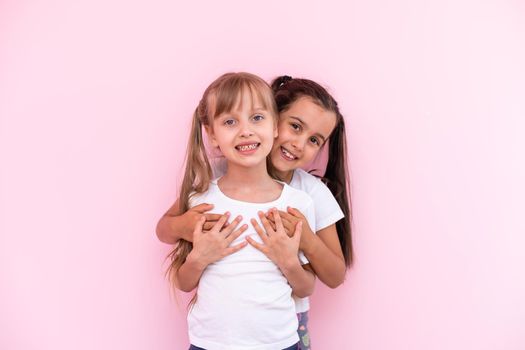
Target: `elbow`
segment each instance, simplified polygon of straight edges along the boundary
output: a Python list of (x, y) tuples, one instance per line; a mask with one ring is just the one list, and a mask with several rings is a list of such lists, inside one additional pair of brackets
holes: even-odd
[(167, 242), (163, 234), (163, 232), (161, 228), (160, 227), (160, 223), (159, 223), (156, 228), (156, 235), (159, 241), (163, 243), (170, 243), (168, 242)]
[(166, 223), (165, 222), (166, 218), (162, 217), (157, 224), (156, 229), (156, 235), (159, 241), (160, 241), (167, 244), (172, 244), (176, 243), (166, 234), (166, 226), (165, 228)]
[(342, 285), (345, 279), (346, 273), (346, 268), (345, 268), (332, 278), (324, 280), (323, 283), (327, 286), (332, 289), (334, 289)]
[(174, 284), (176, 288), (177, 289), (183, 292), (188, 293), (194, 290), (196, 287), (195, 285), (187, 284), (189, 283), (184, 283), (177, 275), (175, 279), (174, 280)]
[(188, 293), (194, 290), (196, 288), (193, 286), (180, 286), (177, 288), (183, 292)]
[(342, 280), (332, 281), (328, 281), (325, 283), (329, 288), (334, 289), (335, 289), (341, 285), (344, 281), (344, 279)]

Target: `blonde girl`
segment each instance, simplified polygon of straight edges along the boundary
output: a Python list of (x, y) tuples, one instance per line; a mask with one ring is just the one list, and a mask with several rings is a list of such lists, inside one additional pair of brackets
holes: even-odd
[[(295, 206), (305, 215), (308, 225), (315, 226), (314, 201), (306, 194), (272, 178), (269, 173), (266, 161), (277, 135), (277, 111), (271, 88), (261, 79), (249, 73), (229, 73), (220, 77), (207, 88), (194, 114), (188, 150), (186, 168), (177, 206), (179, 215), (203, 203), (214, 203), (215, 212), (222, 213), (211, 226), (204, 227), (205, 217), (199, 219), (192, 233), (193, 243), (180, 239), (170, 255), (172, 261), (168, 271), (170, 278), (180, 290), (189, 291), (197, 288), (195, 300), (188, 314), (190, 349), (266, 350), (277, 349), (296, 349), (298, 345), (296, 303), (307, 302), (302, 298), (312, 294), (315, 278), (305, 258), (298, 250), (303, 222), (298, 223), (290, 236), (286, 233), (279, 212)], [(220, 151), (227, 161), (227, 172), (218, 179), (212, 179), (212, 172), (202, 135), (204, 128), (212, 146)], [(267, 212), (271, 213), (272, 223), (266, 217)]]

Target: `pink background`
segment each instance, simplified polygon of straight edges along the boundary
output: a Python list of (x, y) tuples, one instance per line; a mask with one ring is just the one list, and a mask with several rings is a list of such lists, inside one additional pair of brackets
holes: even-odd
[(154, 229), (157, 219), (175, 198), (191, 114), (206, 85), (225, 71), (251, 71), (268, 80), (282, 73), (315, 79), (327, 85), (339, 101), (347, 122), (353, 196), (356, 261), (343, 286), (331, 291), (319, 283), (312, 301), (311, 333), (316, 350), (525, 349), (525, 226), (523, 218), (525, 191), (525, 4), (518, 0), (427, 0), (313, 2), (295, 1), (237, 1), (197, 2), (100, 0), (65, 1), (3, 0), (0, 4), (0, 349), (185, 349), (187, 345), (183, 298), (171, 299), (163, 273), (163, 260), (170, 248), (156, 240)]

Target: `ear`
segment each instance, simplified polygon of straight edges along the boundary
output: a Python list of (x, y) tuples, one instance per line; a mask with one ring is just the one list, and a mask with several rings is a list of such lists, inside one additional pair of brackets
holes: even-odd
[(210, 143), (214, 148), (218, 148), (218, 144), (214, 135), (213, 130), (209, 125), (204, 126), (204, 127)]
[(274, 128), (274, 138), (275, 140), (278, 136), (278, 128), (276, 125)]

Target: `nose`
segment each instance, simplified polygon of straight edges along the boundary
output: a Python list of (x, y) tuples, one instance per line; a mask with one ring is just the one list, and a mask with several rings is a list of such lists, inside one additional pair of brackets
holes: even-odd
[(291, 143), (292, 147), (297, 151), (298, 151), (302, 152), (304, 148), (305, 142), (305, 141), (304, 137), (297, 137), (293, 139)]
[(250, 124), (251, 123), (241, 123), (240, 128), (240, 136), (243, 137), (249, 137), (253, 135), (254, 133)]

